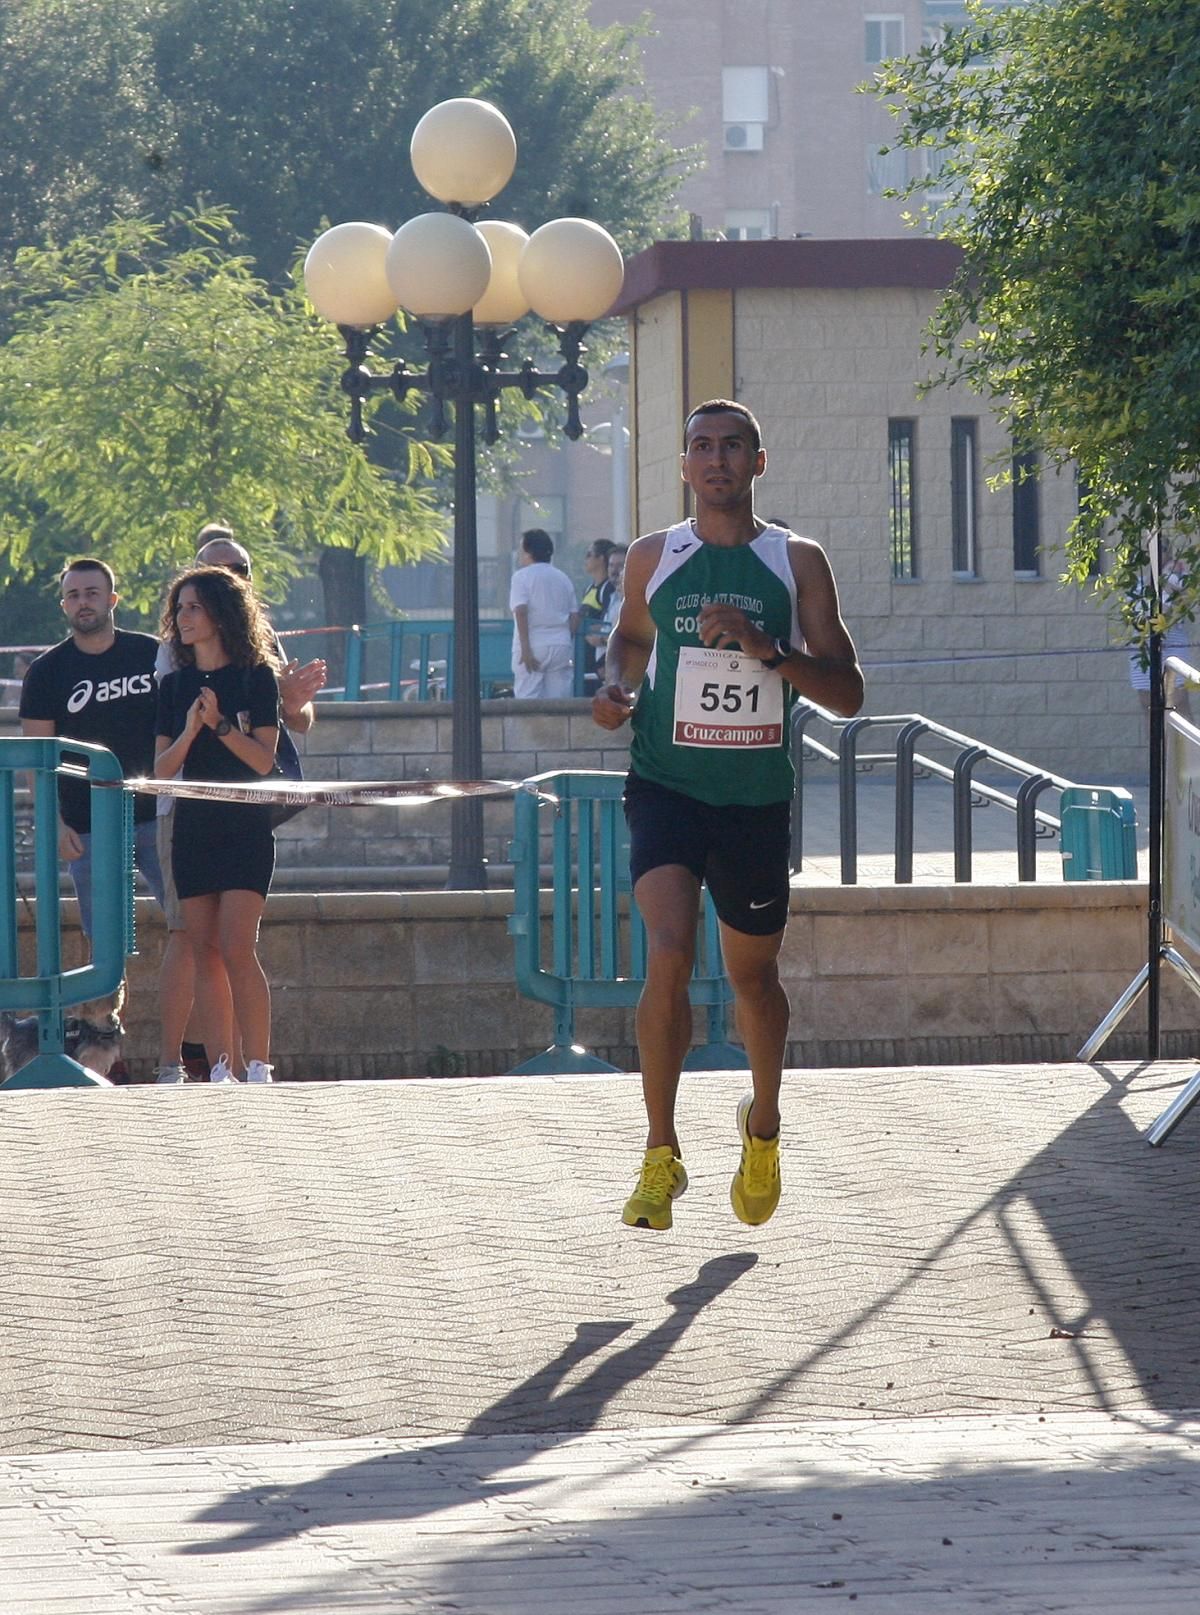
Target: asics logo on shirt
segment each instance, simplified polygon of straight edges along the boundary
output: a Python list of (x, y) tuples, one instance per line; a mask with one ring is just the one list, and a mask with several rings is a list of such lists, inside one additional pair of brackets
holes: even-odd
[(75, 714), (84, 709), (94, 697), (98, 704), (120, 699), (127, 696), (145, 695), (151, 693), (153, 688), (152, 674), (147, 673), (102, 681), (97, 685), (90, 679), (82, 679), (72, 691), (66, 703), (68, 713)]

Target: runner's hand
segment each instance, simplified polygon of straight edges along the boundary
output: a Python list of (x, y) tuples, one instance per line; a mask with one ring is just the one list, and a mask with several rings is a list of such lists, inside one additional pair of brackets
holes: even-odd
[(605, 729), (616, 730), (631, 716), (635, 700), (634, 695), (619, 685), (610, 684), (603, 687), (593, 696), (592, 713), (594, 722)]
[(743, 610), (726, 604), (714, 603), (703, 606), (699, 612), (697, 630), (703, 645), (724, 649), (736, 647), (749, 656), (759, 659), (769, 658), (774, 653), (774, 639), (752, 623)]

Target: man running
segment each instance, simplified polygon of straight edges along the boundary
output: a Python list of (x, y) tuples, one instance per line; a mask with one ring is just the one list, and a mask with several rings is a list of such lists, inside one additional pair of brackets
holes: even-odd
[(702, 882), (707, 882), (720, 921), (723, 955), (754, 1084), (736, 1110), (742, 1157), (729, 1191), (734, 1212), (744, 1224), (762, 1224), (779, 1203), (779, 1095), (790, 1011), (776, 966), (788, 914), (790, 805), (794, 787), (788, 717), (798, 694), (846, 717), (862, 707), (863, 681), (853, 643), (842, 620), (833, 576), (822, 546), (756, 517), (753, 486), (767, 464), (757, 420), (744, 405), (716, 398), (696, 407), (685, 420), (681, 474), (694, 500), (694, 518), (637, 540), (627, 552), (624, 604), (608, 646), (605, 684), (592, 700), (595, 723), (612, 731), (632, 717), (631, 765), (625, 791), (634, 893), (647, 931), (647, 972), (636, 1021), (649, 1134), (639, 1181), (622, 1214), (626, 1225), (662, 1230), (672, 1226), (672, 1205), (688, 1186), (674, 1116), (680, 1073), (692, 1037), (688, 983), (692, 971)]

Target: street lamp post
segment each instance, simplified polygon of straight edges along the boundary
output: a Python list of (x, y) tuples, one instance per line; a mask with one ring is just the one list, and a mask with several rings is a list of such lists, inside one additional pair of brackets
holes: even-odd
[[(313, 306), (341, 330), (347, 364), (341, 383), (350, 400), (349, 435), (357, 444), (367, 435), (362, 405), (374, 393), (387, 390), (400, 401), (411, 391), (429, 394), (433, 402), (433, 436), (445, 432), (445, 405), (453, 406), (455, 435), (454, 546), (453, 772), (456, 779), (477, 780), (482, 773), (476, 501), (476, 406), (485, 410), (484, 440), (497, 440), (497, 397), (508, 387), (529, 398), (544, 387), (558, 389), (568, 401), (564, 434), (573, 441), (583, 433), (577, 404), (589, 377), (581, 359), (588, 324), (606, 314), (622, 288), (623, 266), (619, 249), (605, 230), (585, 219), (554, 219), (529, 236), (515, 224), (491, 219), (475, 224), (475, 213), (503, 189), (515, 166), (516, 140), (504, 115), (485, 101), (462, 98), (440, 103), (423, 116), (412, 136), (411, 159), (418, 181), (447, 211), (416, 215), (391, 235), (376, 224), (347, 223), (334, 226), (314, 242), (305, 261), (305, 285)], [(453, 802), (448, 889), (481, 889), (486, 883), (480, 799), (468, 795)], [(373, 343), (400, 307), (418, 318), (424, 330), (427, 368), (416, 372), (399, 359), (382, 375), (367, 367)], [(532, 309), (555, 330), (562, 363), (557, 370), (542, 372), (530, 358), (511, 369), (506, 348), (513, 325)]]

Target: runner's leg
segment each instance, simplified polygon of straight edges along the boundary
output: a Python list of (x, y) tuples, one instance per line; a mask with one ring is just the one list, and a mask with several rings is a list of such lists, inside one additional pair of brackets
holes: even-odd
[(647, 1149), (670, 1144), (677, 1158), (681, 1153), (674, 1117), (680, 1073), (690, 1043), (692, 1023), (687, 987), (693, 967), (701, 885), (694, 874), (680, 864), (656, 866), (638, 879), (634, 893), (647, 933), (646, 981), (637, 1009), (636, 1026), (648, 1123)]
[(765, 936), (747, 935), (721, 923), (721, 937), (725, 966), (734, 994), (736, 1024), (749, 1058), (755, 1099), (748, 1119), (748, 1131), (754, 1137), (773, 1138), (780, 1127), (779, 1097), (791, 1007), (778, 975), (778, 957), (784, 934), (783, 929)]

